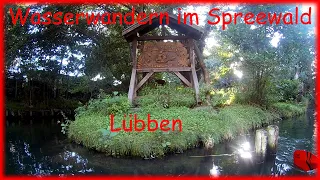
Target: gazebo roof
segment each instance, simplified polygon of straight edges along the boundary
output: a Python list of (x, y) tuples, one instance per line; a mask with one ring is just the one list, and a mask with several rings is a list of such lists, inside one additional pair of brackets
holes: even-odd
[[(199, 40), (202, 36), (204, 32), (203, 31), (199, 26), (194, 25), (190, 25), (188, 21), (185, 25), (183, 22), (185, 21), (182, 18), (180, 24), (178, 24), (178, 19), (175, 15), (169, 14), (169, 22), (167, 25), (165, 16), (162, 20), (163, 20), (162, 24), (165, 25), (169, 26), (171, 28), (196, 40)], [(136, 23), (130, 26), (123, 30), (122, 34), (127, 41), (131, 42), (137, 35), (138, 32), (140, 37), (141, 36), (147, 33), (160, 26), (160, 19), (159, 21), (160, 16), (156, 16), (151, 19), (152, 20), (152, 24), (146, 23), (148, 24), (140, 24)], [(149, 22), (149, 17), (147, 17), (140, 21), (145, 22)]]

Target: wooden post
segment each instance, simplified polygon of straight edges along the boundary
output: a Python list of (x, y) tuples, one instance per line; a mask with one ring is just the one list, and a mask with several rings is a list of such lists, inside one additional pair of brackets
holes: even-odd
[(263, 129), (258, 129), (257, 131), (256, 129), (255, 142), (255, 150), (256, 154), (260, 157), (260, 160), (263, 160), (265, 157), (267, 149), (267, 132)]
[(192, 39), (190, 39), (188, 40), (189, 44), (188, 42), (189, 48), (189, 57), (191, 64), (191, 70), (192, 74), (193, 86), (195, 90), (196, 96), (196, 100), (198, 104), (200, 102), (199, 97), (199, 85), (196, 72), (195, 67), (194, 50), (194, 44)]
[(267, 127), (268, 143), (267, 149), (268, 151), (268, 155), (269, 153), (272, 154), (276, 154), (278, 141), (279, 131), (279, 130), (278, 126), (274, 125), (270, 125)]
[(134, 84), (134, 88), (133, 101), (137, 96), (137, 92), (136, 88), (138, 83), (138, 75), (136, 72), (136, 76)]
[(209, 136), (209, 137), (206, 138), (204, 144), (205, 148), (208, 149), (212, 149), (214, 146), (214, 139), (213, 138)]
[(136, 77), (137, 70), (136, 69), (137, 62), (136, 59), (137, 41), (137, 39), (134, 39), (132, 42), (131, 54), (132, 62), (133, 66), (132, 71), (130, 83), (128, 95), (129, 102), (132, 104), (134, 99), (135, 93)]
[(192, 71), (188, 72), (187, 73), (190, 78), (192, 80), (190, 81), (193, 88), (194, 88), (194, 82), (192, 76)]

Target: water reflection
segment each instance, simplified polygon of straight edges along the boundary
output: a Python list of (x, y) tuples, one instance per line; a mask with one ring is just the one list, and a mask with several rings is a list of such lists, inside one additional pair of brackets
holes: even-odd
[(243, 158), (247, 159), (251, 159), (252, 157), (251, 147), (249, 142), (243, 142), (245, 143), (241, 144), (240, 148), (238, 150), (239, 155)]
[(303, 149), (314, 152), (314, 130), (315, 130), (313, 117), (303, 116), (289, 120), (279, 122), (280, 135), (277, 155), (270, 157), (262, 162), (257, 160), (253, 155), (254, 137), (251, 133), (240, 136), (233, 140), (215, 146), (211, 152), (200, 148), (186, 151), (182, 154), (177, 154), (168, 156), (161, 159), (145, 160), (138, 158), (117, 158), (107, 157), (102, 153), (98, 153), (68, 141), (60, 132), (59, 127), (44, 126), (22, 127), (7, 128), (6, 155), (6, 174), (28, 174), (40, 176), (44, 176), (52, 174), (60, 175), (91, 174), (103, 174), (116, 175), (120, 174), (137, 175), (177, 175), (181, 176), (188, 175), (209, 175), (213, 177), (228, 175), (272, 175), (276, 176), (285, 175), (314, 175), (315, 171), (305, 173), (294, 167), (293, 164), (292, 154), (297, 149)]
[(214, 177), (218, 177), (220, 174), (219, 169), (218, 165), (217, 167), (213, 162), (213, 166), (211, 170), (210, 168), (210, 176)]

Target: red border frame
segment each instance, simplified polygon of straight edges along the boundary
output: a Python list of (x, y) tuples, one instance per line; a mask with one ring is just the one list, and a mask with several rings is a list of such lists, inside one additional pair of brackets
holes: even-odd
[[(83, 3), (87, 4), (102, 3), (129, 3), (133, 4), (140, 3), (149, 3), (151, 2), (165, 4), (181, 4), (186, 3), (190, 4), (211, 3), (244, 3), (244, 2), (253, 4), (258, 3), (262, 4), (267, 3), (285, 4), (290, 3), (301, 3), (316, 4), (316, 23), (315, 28), (319, 23), (319, 4), (316, 0), (312, 1), (303, 1), (299, 0), (295, 1), (286, 0), (279, 2), (272, 0), (248, 0), (244, 1), (230, 0), (226, 2), (207, 0), (140, 0), (112, 0), (108, 1), (104, 0), (48, 0), (40, 0), (36, 1), (28, 0), (22, 0), (18, 1), (12, 0), (4, 0), (1, 1), (0, 16), (0, 22), (2, 22), (0, 26), (0, 39), (2, 39), (2, 43), (0, 43), (1, 60), (0, 67), (0, 85), (1, 89), (0, 96), (0, 115), (2, 118), (2, 123), (0, 126), (0, 136), (2, 139), (2, 143), (0, 143), (0, 151), (1, 149), (0, 158), (0, 168), (1, 170), (0, 179), (16, 179), (20, 178), (29, 179), (38, 179), (39, 177), (33, 176), (5, 176), (4, 172), (5, 162), (5, 150), (4, 148), (5, 136), (4, 132), (5, 128), (5, 118), (4, 114), (5, 106), (5, 94), (4, 90), (5, 86), (4, 67), (5, 62), (4, 55), (4, 4), (29, 3), (37, 3), (70, 4), (78, 4)], [(63, 178), (73, 179), (77, 178), (86, 179), (116, 179), (127, 179), (131, 178), (148, 179), (158, 180), (159, 179), (174, 179), (178, 178), (183, 179), (212, 179), (212, 177), (206, 176), (173, 177), (161, 176), (151, 176), (153, 177), (139, 176), (92, 176), (83, 175), (79, 176), (65, 177)], [(269, 176), (223, 176), (217, 178), (224, 179), (226, 178), (231, 179), (246, 179), (253, 178), (266, 179), (271, 177)], [(319, 91), (319, 83), (320, 81), (319, 68), (317, 68), (316, 73), (316, 80), (315, 84), (316, 92), (316, 105), (320, 102), (317, 92)], [(278, 177), (284, 179), (312, 179), (319, 178), (318, 172), (315, 177), (304, 177), (294, 176)], [(316, 29), (316, 52), (319, 53), (319, 39), (317, 36), (319, 32), (317, 28)], [(48, 177), (41, 177), (45, 179), (55, 179), (59, 176), (50, 176)], [(319, 117), (317, 114), (316, 119), (317, 127), (319, 127)], [(316, 112), (319, 113), (320, 107), (316, 106)], [(319, 128), (317, 128), (317, 140), (319, 137)], [(319, 150), (319, 143), (315, 143), (317, 144), (317, 153)], [(319, 64), (317, 56), (316, 64)], [(317, 158), (320, 160), (320, 157)]]

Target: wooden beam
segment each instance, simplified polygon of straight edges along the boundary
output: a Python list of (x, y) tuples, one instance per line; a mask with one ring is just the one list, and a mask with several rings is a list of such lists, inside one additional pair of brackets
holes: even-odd
[(143, 78), (137, 85), (135, 89), (136, 92), (140, 87), (142, 87), (143, 84), (152, 76), (154, 72), (152, 71), (150, 72), (145, 76)]
[(193, 40), (194, 45), (195, 53), (198, 58), (200, 61), (203, 60), (203, 57), (201, 53), (199, 48), (198, 47)]
[(191, 71), (191, 67), (179, 67), (177, 68), (143, 68), (137, 69), (137, 72), (151, 72), (149, 71), (158, 72), (167, 72), (182, 71)]
[(193, 87), (193, 82), (191, 69), (189, 72), (185, 71), (179, 73), (182, 75), (191, 83), (191, 87)]
[(200, 51), (200, 50), (196, 44), (194, 40), (193, 42), (195, 51), (196, 56), (197, 56), (200, 67), (203, 73), (205, 83), (208, 84), (210, 84), (210, 77), (209, 73), (205, 67), (206, 67), (205, 63), (204, 62), (204, 58), (201, 52)]
[[(159, 16), (153, 16), (151, 19), (152, 23), (150, 24), (148, 23), (143, 25), (138, 23), (132, 25), (126, 28), (122, 33), (122, 34), (128, 42), (132, 42), (131, 41), (138, 31), (141, 36), (144, 34), (149, 32), (154, 29), (160, 25), (160, 21)], [(170, 22), (171, 23), (167, 24), (170, 28), (177, 30), (177, 31), (185, 34), (187, 32), (191, 31), (192, 37), (191, 35), (192, 38), (197, 40), (201, 38), (202, 34), (204, 33), (203, 29), (195, 25), (183, 24), (178, 24), (178, 19), (176, 15), (170, 14), (169, 13)], [(149, 22), (151, 17), (147, 17), (142, 20), (142, 22)]]
[(132, 104), (134, 99), (135, 91), (136, 76), (136, 72), (137, 72), (135, 68), (133, 68), (132, 71), (130, 83), (128, 95), (128, 97), (130, 104)]
[(136, 68), (137, 62), (136, 49), (137, 51), (137, 39), (134, 39), (132, 42), (132, 47), (131, 51), (132, 57), (131, 56), (132, 60), (133, 68)]
[(132, 70), (131, 78), (130, 83), (128, 95), (129, 102), (132, 104), (135, 96), (136, 96), (135, 85), (136, 87), (136, 79), (137, 69), (136, 71), (137, 59), (136, 53), (137, 47), (137, 41), (135, 38), (132, 42), (131, 52), (132, 64), (133, 65)]
[(198, 104), (200, 102), (199, 95), (199, 84), (195, 68), (194, 50), (194, 44), (192, 39), (190, 39), (188, 40), (189, 50), (189, 58), (191, 62), (191, 69), (193, 82), (193, 86), (195, 90), (196, 96), (196, 100)]
[(192, 87), (192, 84), (181, 74), (179, 73), (181, 72), (174, 71), (174, 72), (187, 86)]
[(155, 40), (185, 40), (191, 38), (187, 36), (176, 36), (170, 35), (172, 36), (142, 36), (137, 38), (138, 41), (142, 41)]

